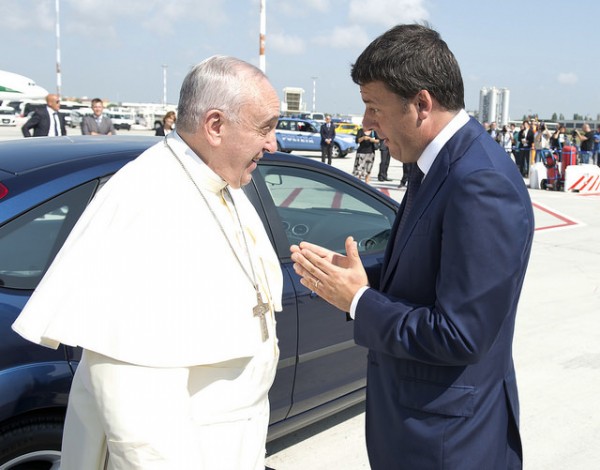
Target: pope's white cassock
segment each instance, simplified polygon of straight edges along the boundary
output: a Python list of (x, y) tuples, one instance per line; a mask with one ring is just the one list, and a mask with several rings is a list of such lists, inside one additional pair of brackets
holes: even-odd
[[(56, 349), (60, 343), (85, 348), (86, 373), (77, 374), (70, 396), (102, 386), (102, 382), (119, 381), (121, 396), (102, 396), (72, 413), (70, 403), (65, 434), (76, 433), (78, 451), (63, 454), (63, 469), (95, 469), (103, 467), (106, 444), (110, 452), (109, 469), (262, 469), (269, 410), (267, 393), (273, 381), (279, 354), (275, 331), (274, 310), (281, 310), (282, 276), (279, 263), (259, 217), (241, 189), (224, 190), (226, 183), (200, 160), (175, 132), (171, 134), (166, 145), (162, 140), (113, 176), (88, 206), (12, 329), (29, 340)], [(148, 451), (143, 442), (127, 442), (127, 436), (118, 435), (119, 422), (127, 427), (133, 422), (147, 433), (149, 440), (164, 446), (167, 455), (177, 455), (177, 462), (161, 463), (161, 456)], [(252, 314), (257, 298), (253, 277), (257, 282), (262, 298), (270, 304), (266, 317), (268, 337), (264, 342), (260, 318)], [(131, 392), (127, 381), (149, 380), (136, 374), (147, 372), (153, 382), (147, 393)], [(174, 387), (172, 398), (158, 404), (153, 390)], [(114, 415), (99, 419), (94, 408), (102, 399)], [(106, 376), (96, 377), (107, 362), (121, 366), (110, 369)], [(115, 426), (117, 437), (104, 442), (106, 429)], [(180, 381), (186, 392), (182, 396), (176, 386)], [(244, 226), (246, 242), (239, 227)]]

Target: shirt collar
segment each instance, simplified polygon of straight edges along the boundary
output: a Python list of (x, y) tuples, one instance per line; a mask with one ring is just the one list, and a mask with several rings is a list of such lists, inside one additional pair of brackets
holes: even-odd
[(425, 178), (440, 151), (450, 138), (464, 126), (469, 120), (469, 116), (464, 109), (461, 109), (453, 118), (438, 134), (433, 141), (429, 143), (417, 161), (418, 168), (423, 172)]

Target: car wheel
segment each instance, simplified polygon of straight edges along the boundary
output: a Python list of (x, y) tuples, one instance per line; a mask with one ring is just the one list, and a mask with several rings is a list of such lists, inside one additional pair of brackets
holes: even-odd
[(64, 421), (64, 417), (57, 415), (23, 418), (0, 427), (0, 470), (58, 470), (60, 466), (60, 453)]
[(345, 155), (341, 152), (340, 146), (336, 143), (334, 143), (332, 147), (332, 158), (341, 158)]

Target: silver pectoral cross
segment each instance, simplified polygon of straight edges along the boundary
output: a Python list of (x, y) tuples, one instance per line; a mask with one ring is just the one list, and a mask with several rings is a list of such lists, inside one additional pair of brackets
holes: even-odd
[(269, 336), (265, 315), (269, 312), (269, 304), (264, 302), (262, 298), (261, 293), (257, 290), (257, 305), (253, 309), (253, 315), (260, 318), (261, 329), (262, 337), (263, 342), (267, 340)]

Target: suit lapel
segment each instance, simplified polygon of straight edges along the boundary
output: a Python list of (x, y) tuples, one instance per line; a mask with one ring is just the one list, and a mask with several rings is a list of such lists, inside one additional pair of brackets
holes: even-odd
[(412, 209), (408, 216), (404, 226), (402, 232), (398, 231), (399, 221), (405, 208), (405, 200), (403, 200), (401, 208), (395, 221), (392, 233), (394, 234), (392, 247), (389, 251), (389, 261), (383, 268), (381, 286), (385, 289), (395, 270), (398, 264), (398, 261), (417, 223), (429, 205), (443, 183), (448, 173), (449, 165), (449, 155), (446, 145), (440, 152), (422, 183), (415, 197)]
[(381, 288), (385, 291), (397, 267), (399, 259), (406, 246), (407, 242), (418, 223), (449, 174), (450, 168), (455, 161), (461, 158), (476, 137), (484, 131), (480, 124), (472, 118), (452, 137), (440, 151), (418, 191), (411, 211), (401, 233), (398, 230), (399, 221), (405, 207), (405, 200), (403, 200), (392, 229), (391, 247), (388, 245), (382, 268)]

